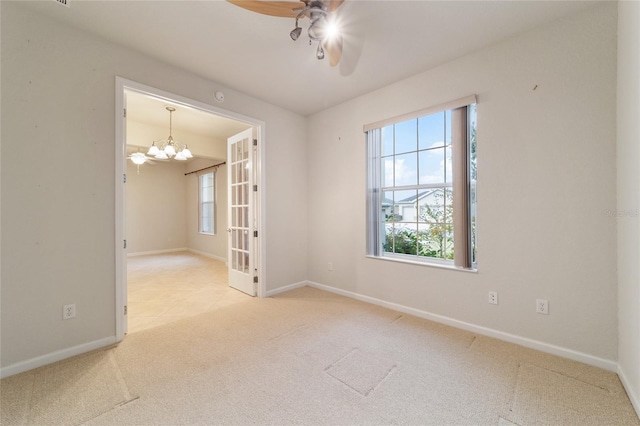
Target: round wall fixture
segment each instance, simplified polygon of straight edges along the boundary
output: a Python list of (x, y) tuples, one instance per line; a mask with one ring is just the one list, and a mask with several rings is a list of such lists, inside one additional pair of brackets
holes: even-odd
[(220, 91), (216, 91), (214, 94), (216, 101), (220, 102), (220, 103), (224, 101), (224, 93)]

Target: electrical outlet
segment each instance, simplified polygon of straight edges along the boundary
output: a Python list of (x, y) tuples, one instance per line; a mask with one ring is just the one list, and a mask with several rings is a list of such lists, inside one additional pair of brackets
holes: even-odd
[(536, 312), (542, 314), (548, 315), (549, 313), (549, 304), (548, 300), (542, 299), (537, 299), (536, 302)]
[(488, 293), (488, 303), (497, 305), (498, 303), (498, 293), (492, 291)]
[(328, 271), (333, 271), (333, 264), (332, 262), (328, 262), (327, 267)]
[(76, 317), (76, 305), (74, 304), (70, 304), (68, 305), (64, 305), (63, 308), (63, 320), (71, 319)]

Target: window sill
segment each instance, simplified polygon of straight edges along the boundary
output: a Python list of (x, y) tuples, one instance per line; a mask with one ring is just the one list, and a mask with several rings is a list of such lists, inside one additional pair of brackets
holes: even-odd
[(475, 266), (470, 269), (463, 268), (452, 265), (454, 264), (419, 261), (408, 259), (392, 256), (377, 256), (367, 255), (364, 257), (371, 259), (401, 263), (429, 267), (444, 269), (463, 272), (472, 273), (477, 273), (478, 271), (477, 266)]
[(199, 232), (200, 235), (214, 236), (216, 235), (215, 233)]

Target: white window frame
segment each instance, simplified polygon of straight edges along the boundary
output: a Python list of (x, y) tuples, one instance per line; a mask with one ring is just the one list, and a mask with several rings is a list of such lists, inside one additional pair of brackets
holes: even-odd
[[(216, 219), (217, 215), (216, 198), (217, 193), (216, 188), (216, 169), (209, 172), (203, 172), (198, 174), (198, 233), (206, 235), (216, 235)], [(211, 188), (212, 194), (212, 202), (207, 202), (203, 201), (203, 178), (208, 175), (212, 175), (212, 184)], [(203, 212), (205, 203), (211, 203), (212, 207), (211, 210), (212, 214), (210, 226), (211, 230), (205, 230), (204, 223), (204, 217)]]
[[(471, 130), (470, 105), (476, 104), (476, 97), (473, 95), (443, 104), (373, 123), (364, 126), (367, 143), (367, 256), (379, 259), (453, 268), (470, 271), (477, 271), (476, 237), (472, 230), (472, 214), (476, 215), (475, 199), (471, 199), (477, 189), (471, 184)], [(383, 182), (382, 163), (383, 158), (392, 158), (395, 165), (396, 153), (383, 155), (382, 148), (382, 129), (386, 127), (442, 112), (456, 110), (455, 129), (453, 122), (451, 131), (459, 148), (454, 149), (454, 173), (450, 182), (385, 187)], [(455, 230), (463, 229), (455, 232), (454, 260), (419, 255), (386, 252), (383, 247), (383, 242), (386, 231), (386, 220), (382, 211), (385, 191), (415, 190), (419, 193), (434, 188), (453, 188), (453, 205), (461, 205), (465, 207), (453, 210), (453, 226)], [(415, 152), (417, 156), (420, 149), (417, 145)], [(393, 209), (397, 200), (394, 201)]]

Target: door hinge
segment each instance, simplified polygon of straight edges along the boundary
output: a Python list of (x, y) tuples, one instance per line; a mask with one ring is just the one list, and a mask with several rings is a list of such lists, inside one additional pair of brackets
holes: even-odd
[(123, 111), (123, 117), (126, 118), (127, 112), (126, 108), (124, 108)]
[(258, 232), (256, 229), (254, 232), (254, 237), (257, 238), (258, 236)]
[(253, 282), (257, 284), (258, 282), (258, 276), (254, 276), (253, 278)]
[(123, 183), (126, 183), (127, 179), (127, 175), (125, 174), (123, 174)]
[(126, 249), (127, 247), (127, 240), (125, 239), (126, 240), (122, 240), (124, 241), (123, 248)]
[(124, 308), (124, 315), (127, 315), (128, 309), (127, 310), (127, 305), (125, 305)]
[(256, 192), (258, 191), (258, 185), (253, 185), (253, 191)]
[(253, 139), (253, 146), (257, 146), (258, 142), (257, 139)]

